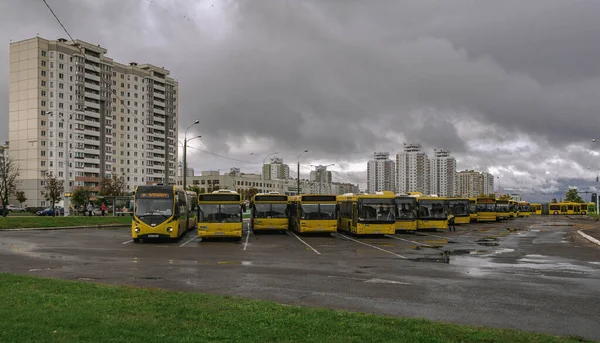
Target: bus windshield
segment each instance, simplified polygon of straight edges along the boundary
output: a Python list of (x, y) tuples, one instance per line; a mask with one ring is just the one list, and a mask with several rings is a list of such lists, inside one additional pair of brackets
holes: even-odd
[(200, 215), (199, 222), (208, 223), (217, 223), (238, 222), (241, 220), (240, 213), (240, 205), (236, 204), (200, 204), (199, 207), (200, 211)]
[(397, 219), (411, 219), (416, 218), (416, 204), (413, 200), (413, 202), (404, 202), (400, 200), (396, 200), (397, 214)]
[(137, 198), (135, 202), (135, 215), (140, 218), (151, 216), (162, 216), (167, 218), (172, 215), (172, 210), (174, 205), (173, 198), (160, 199), (146, 198)]
[(423, 200), (419, 202), (419, 219), (447, 219), (446, 206), (442, 201), (429, 201)]
[(276, 204), (261, 203), (255, 204), (254, 211), (254, 218), (288, 218), (288, 209), (287, 204)]
[(469, 215), (469, 203), (466, 201), (449, 201), (448, 203), (451, 213), (456, 216), (465, 216)]
[(496, 204), (492, 203), (487, 204), (483, 203), (478, 203), (477, 206), (477, 211), (480, 212), (495, 212), (496, 210)]
[(301, 204), (302, 211), (302, 215), (301, 219), (310, 220), (332, 220), (336, 219), (336, 204)]
[(502, 203), (500, 204), (497, 203), (496, 206), (496, 212), (509, 212), (509, 205), (507, 204)]
[(527, 212), (531, 210), (531, 208), (529, 204), (522, 204), (524, 205), (520, 205), (520, 209), (525, 212)]
[(364, 199), (368, 201), (362, 201), (359, 205), (358, 221), (384, 221), (395, 222), (395, 205), (393, 199), (388, 200), (382, 199)]

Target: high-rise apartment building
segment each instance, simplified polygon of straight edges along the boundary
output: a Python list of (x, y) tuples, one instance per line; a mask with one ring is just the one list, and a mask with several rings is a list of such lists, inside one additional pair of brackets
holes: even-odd
[(486, 172), (482, 172), (482, 190), (484, 194), (494, 194), (495, 190), (494, 189), (494, 176), (490, 173)]
[(317, 194), (332, 194), (331, 186), (332, 180), (332, 172), (327, 170), (327, 166), (320, 165), (315, 167), (315, 170), (310, 172), (310, 181), (316, 182), (317, 188)]
[(166, 69), (148, 64), (121, 64), (105, 56), (108, 51), (100, 46), (81, 41), (48, 40), (37, 37), (10, 44), (9, 140), (11, 145), (11, 155), (20, 166), (21, 189), (25, 192), (29, 206), (47, 206), (40, 192), (44, 190), (44, 178), (47, 172), (65, 181), (66, 190), (82, 186), (98, 191), (102, 178), (116, 176), (124, 180), (129, 190), (140, 184), (174, 184), (177, 165), (177, 129), (178, 85)]
[(271, 158), (270, 164), (263, 164), (263, 180), (285, 180), (289, 179), (290, 173), (288, 165), (283, 163), (283, 159), (275, 157), (276, 158)]
[(473, 170), (464, 170), (456, 173), (457, 183), (457, 195), (463, 197), (475, 197), (483, 194), (488, 195), (494, 193), (494, 177), (492, 174), (485, 172), (480, 173)]
[(373, 160), (368, 161), (367, 176), (368, 182), (367, 189), (367, 193), (371, 193), (379, 191), (396, 191), (395, 182), (395, 162), (389, 159), (389, 152), (375, 152)]
[(482, 193), (482, 178), (481, 173), (471, 170), (464, 170), (456, 173), (457, 183), (457, 195), (461, 197), (476, 197)]
[(396, 155), (396, 173), (397, 177), (396, 182), (397, 186), (396, 187), (399, 193), (416, 192), (421, 192), (424, 194), (430, 194), (430, 164), (428, 156), (423, 150), (421, 144), (409, 144), (405, 143), (403, 152)]
[(450, 151), (443, 149), (434, 149), (433, 156), (430, 161), (430, 174), (430, 190), (431, 194), (436, 194), (443, 197), (451, 197), (456, 195), (456, 159), (450, 155)]

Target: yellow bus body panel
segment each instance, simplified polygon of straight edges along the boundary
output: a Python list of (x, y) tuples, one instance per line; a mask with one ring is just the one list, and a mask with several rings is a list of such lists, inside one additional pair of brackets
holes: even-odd
[(477, 221), (480, 222), (489, 222), (496, 221), (497, 219), (497, 217), (496, 212), (478, 212), (477, 215)]
[(356, 230), (354, 233), (358, 235), (385, 234), (395, 234), (395, 223), (378, 224), (364, 223), (358, 223)]
[(417, 230), (430, 229), (447, 230), (448, 228), (448, 220), (446, 219), (430, 219), (428, 220), (417, 220)]
[[(179, 232), (180, 227), (179, 222), (171, 218), (164, 222), (155, 226), (152, 226), (141, 221), (136, 220), (132, 220), (132, 226), (131, 228), (132, 238), (135, 239), (142, 237), (155, 238), (177, 238), (180, 233)], [(167, 232), (167, 228), (171, 227), (173, 230), (171, 233)], [(134, 232), (136, 227), (140, 229), (139, 233)], [(160, 235), (157, 237), (149, 237), (152, 235)], [(181, 229), (185, 231), (184, 227)]]
[(298, 229), (299, 233), (319, 232), (323, 232), (330, 233), (337, 232), (338, 221), (334, 219), (335, 220), (300, 220), (299, 228)]
[(258, 231), (275, 231), (288, 230), (289, 220), (288, 218), (254, 218), (252, 225), (253, 230)]
[(475, 213), (470, 213), (469, 218), (470, 218), (470, 222), (476, 222), (477, 220), (477, 214)]
[(198, 223), (198, 237), (235, 237), (242, 238), (242, 222), (233, 222), (231, 223)]
[(465, 216), (455, 217), (455, 223), (456, 225), (465, 224), (469, 224), (471, 221), (471, 216), (469, 215), (470, 216)]
[(417, 220), (415, 219), (413, 220), (397, 220), (395, 223), (395, 231), (416, 231), (417, 229)]

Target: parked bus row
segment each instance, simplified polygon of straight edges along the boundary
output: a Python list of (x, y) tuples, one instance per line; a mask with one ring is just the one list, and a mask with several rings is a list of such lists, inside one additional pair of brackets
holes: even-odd
[[(487, 222), (512, 219), (538, 214), (536, 205), (524, 201), (502, 200), (489, 197), (468, 198), (445, 198), (413, 192), (401, 194), (386, 191), (373, 194), (317, 195), (286, 196), (278, 193), (256, 194), (249, 203), (250, 217), (250, 228), (255, 232), (292, 230), (300, 234), (314, 232), (328, 233), (343, 231), (357, 235), (382, 234), (393, 234), (398, 231), (435, 230), (447, 230), (449, 217), (453, 216), (455, 225), (467, 224), (474, 221)], [(232, 237), (241, 239), (243, 235), (243, 213), (247, 209), (239, 193), (229, 190), (222, 190), (197, 195), (193, 192), (185, 192), (175, 186), (137, 186), (134, 197), (134, 214), (132, 222), (132, 235), (134, 242), (148, 238), (166, 238), (176, 241), (189, 230), (196, 230), (198, 237)], [(566, 204), (566, 211), (581, 211), (581, 207), (572, 209)], [(563, 212), (563, 206), (556, 211)]]

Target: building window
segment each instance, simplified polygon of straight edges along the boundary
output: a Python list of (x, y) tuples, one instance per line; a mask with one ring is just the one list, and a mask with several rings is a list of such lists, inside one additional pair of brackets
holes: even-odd
[(41, 76), (44, 77), (46, 77), (46, 71), (44, 70), (41, 71)]

